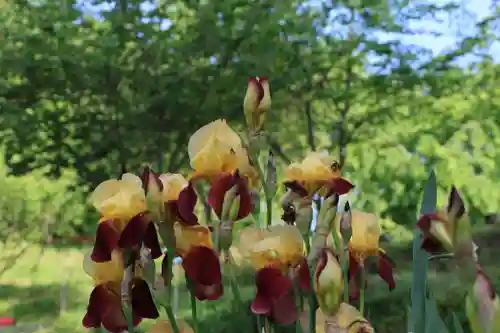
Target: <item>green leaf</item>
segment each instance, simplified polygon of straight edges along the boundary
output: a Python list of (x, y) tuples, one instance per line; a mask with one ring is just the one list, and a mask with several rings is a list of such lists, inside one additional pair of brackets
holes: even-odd
[[(428, 261), (428, 255), (425, 251), (421, 249), (422, 235), (420, 230), (416, 230), (414, 235), (413, 246), (413, 268), (411, 294), (411, 301), (410, 332), (417, 333), (425, 333), (426, 307), (426, 301)], [(420, 214), (421, 215), (435, 211), (437, 199), (437, 188), (436, 177), (434, 171), (431, 171), (427, 182), (425, 186), (421, 205)]]
[(431, 296), (426, 300), (425, 333), (450, 333), (440, 316), (436, 304), (435, 298)]
[(453, 312), (451, 315), (452, 326), (454, 330), (454, 333), (464, 333), (464, 329), (461, 324), (460, 321), (457, 316), (456, 313)]

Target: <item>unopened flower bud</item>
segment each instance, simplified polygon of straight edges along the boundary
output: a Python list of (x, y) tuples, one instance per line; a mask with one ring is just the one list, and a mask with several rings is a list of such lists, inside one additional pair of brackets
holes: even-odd
[(243, 104), (246, 121), (250, 131), (254, 133), (258, 133), (262, 130), (265, 120), (266, 113), (271, 108), (271, 101), (269, 85), (267, 78), (261, 78), (251, 77), (249, 80), (248, 85)]
[[(335, 316), (336, 323), (339, 329), (346, 329), (348, 333), (373, 333), (374, 329), (368, 320), (364, 318), (360, 312), (356, 308), (351, 305), (346, 303), (342, 303), (338, 309), (338, 311)], [(325, 332), (329, 332), (328, 327)]]
[(314, 287), (318, 300), (319, 306), (325, 315), (330, 316), (335, 315), (340, 305), (343, 294), (343, 289), (344, 287), (342, 270), (337, 257), (331, 249), (324, 249), (320, 252), (315, 274)]
[(237, 185), (232, 187), (225, 193), (222, 208), (221, 220), (226, 221), (234, 221), (237, 217), (240, 206), (239, 196), (236, 195), (238, 190)]
[(159, 221), (162, 218), (164, 210), (164, 205), (162, 199), (163, 184), (157, 174), (148, 166), (146, 166), (143, 171), (142, 176), (142, 182), (146, 197), (147, 207), (151, 213), (155, 221)]
[(466, 313), (473, 333), (489, 333), (500, 332), (500, 303), (492, 283), (488, 276), (483, 271), (480, 267), (478, 267), (475, 282), (473, 288), (469, 293), (466, 300)]

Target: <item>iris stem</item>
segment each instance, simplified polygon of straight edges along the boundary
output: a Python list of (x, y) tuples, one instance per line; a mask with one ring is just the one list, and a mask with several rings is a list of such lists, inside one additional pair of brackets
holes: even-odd
[[(198, 317), (197, 312), (197, 308), (196, 299), (194, 294), (190, 289), (190, 299), (191, 305), (192, 317), (194, 324), (194, 331), (195, 333), (199, 333), (200, 332), (199, 327)], [(191, 286), (188, 287), (191, 289)]]
[(229, 268), (230, 282), (231, 286), (233, 295), (234, 296), (234, 300), (237, 306), (240, 306), (242, 302), (241, 301), (241, 297), (238, 286), (234, 268), (235, 268), (235, 263), (231, 253), (228, 253), (229, 263), (228, 270)]
[(266, 215), (267, 227), (269, 227), (271, 225), (272, 221), (272, 198), (268, 196), (268, 192), (266, 189), (265, 193), (266, 201)]
[(180, 333), (180, 330), (177, 324), (175, 316), (173, 312), (172, 305), (173, 278), (173, 262), (175, 250), (171, 247), (167, 249), (167, 271), (169, 275), (169, 281), (165, 281), (167, 284), (167, 303), (164, 307), (166, 311), (167, 316), (173, 331), (173, 333)]
[[(316, 310), (315, 312), (316, 305), (316, 301), (314, 287), (314, 273), (316, 265), (315, 258), (312, 263), (309, 264), (310, 284), (310, 291), (308, 299), (309, 311), (308, 316), (309, 320), (308, 323), (309, 329), (309, 333), (316, 333)], [(310, 239), (307, 235), (306, 237), (304, 237), (307, 254), (309, 255), (311, 248)]]
[(366, 270), (364, 266), (361, 266), (360, 271), (360, 281), (361, 279), (360, 286), (360, 294), (359, 298), (360, 302), (360, 310), (359, 310), (362, 316), (364, 316), (365, 302), (365, 294), (366, 274)]

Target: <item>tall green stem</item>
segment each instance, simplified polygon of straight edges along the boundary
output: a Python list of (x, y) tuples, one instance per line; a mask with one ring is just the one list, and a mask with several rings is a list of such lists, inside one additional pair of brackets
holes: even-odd
[(174, 257), (175, 249), (171, 248), (167, 248), (167, 271), (169, 275), (169, 281), (165, 281), (167, 284), (167, 304), (164, 306), (167, 314), (167, 316), (173, 331), (173, 333), (180, 333), (180, 330), (176, 321), (175, 315), (174, 315), (172, 307), (172, 298), (173, 286), (172, 282), (173, 278), (173, 261)]
[(194, 324), (194, 331), (195, 333), (199, 333), (200, 332), (199, 327), (198, 317), (197, 312), (197, 308), (196, 299), (194, 294), (190, 289), (190, 301), (191, 305), (192, 317)]
[(365, 294), (366, 274), (366, 270), (364, 266), (361, 266), (360, 273), (360, 281), (361, 279), (360, 286), (360, 299), (359, 297), (360, 303), (360, 312), (364, 317), (365, 301)]

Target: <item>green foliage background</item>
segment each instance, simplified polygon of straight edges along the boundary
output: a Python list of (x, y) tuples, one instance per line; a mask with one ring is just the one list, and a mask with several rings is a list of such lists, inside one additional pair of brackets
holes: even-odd
[[(485, 215), (500, 211), (500, 169), (500, 88), (500, 66), (483, 51), (498, 40), (499, 8), (492, 8), (491, 15), (474, 23), (466, 6), (457, 0), (441, 6), (428, 1), (351, 0), (311, 3), (295, 0), (158, 1), (122, 0), (113, 3), (97, 0), (82, 3), (71, 0), (58, 1), (0, 0), (0, 144), (3, 148), (0, 169), (0, 269), (9, 268), (24, 251), (20, 244), (46, 243), (52, 237), (91, 236), (95, 228), (95, 216), (86, 203), (85, 196), (92, 187), (110, 177), (116, 177), (123, 165), (135, 172), (146, 162), (163, 171), (188, 173), (189, 163), (185, 148), (190, 135), (202, 125), (217, 118), (226, 118), (241, 131), (243, 118), (241, 106), (248, 76), (268, 75), (272, 89), (273, 107), (266, 124), (271, 145), (282, 169), (289, 161), (299, 159), (310, 149), (327, 150), (339, 158), (346, 176), (356, 184), (356, 192), (349, 199), (354, 207), (382, 215), (384, 231), (392, 236), (393, 244), (407, 244), (410, 239), (423, 186), (431, 167), (438, 173), (438, 203), (442, 204), (451, 183), (458, 187), (478, 229), (483, 225)], [(418, 36), (417, 25), (447, 16), (456, 26), (458, 44), (436, 56), (428, 48), (405, 42), (407, 36)], [(475, 56), (469, 67), (457, 66), (458, 59)], [(378, 37), (383, 34), (397, 37), (391, 41)]]

